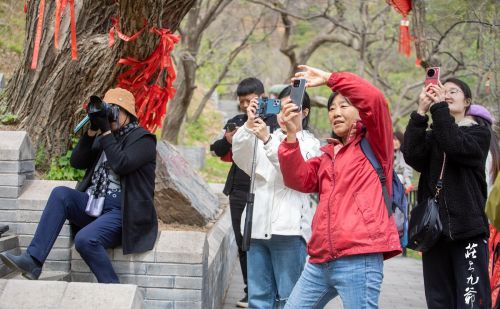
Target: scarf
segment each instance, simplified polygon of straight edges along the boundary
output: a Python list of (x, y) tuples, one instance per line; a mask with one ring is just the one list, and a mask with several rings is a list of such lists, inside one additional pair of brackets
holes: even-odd
[[(108, 192), (108, 188), (110, 183), (110, 169), (105, 152), (103, 151), (96, 165), (96, 167), (92, 175), (91, 184), (86, 192), (89, 196), (85, 212), (90, 216), (97, 217), (102, 213), (105, 198)], [(119, 129), (114, 135), (120, 139), (121, 139), (134, 129), (138, 127), (138, 122), (131, 122)], [(114, 191), (118, 191), (121, 189), (114, 189)]]

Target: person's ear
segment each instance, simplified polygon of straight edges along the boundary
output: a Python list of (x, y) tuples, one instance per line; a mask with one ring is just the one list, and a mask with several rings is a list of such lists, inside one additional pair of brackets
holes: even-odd
[(303, 114), (303, 116), (304, 118), (308, 116), (310, 111), (309, 108), (304, 108), (302, 112)]

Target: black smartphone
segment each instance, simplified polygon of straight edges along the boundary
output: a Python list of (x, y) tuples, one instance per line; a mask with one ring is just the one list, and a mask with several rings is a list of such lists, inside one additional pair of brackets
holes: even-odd
[(302, 103), (304, 96), (306, 80), (302, 78), (298, 78), (300, 79), (295, 79), (292, 83), (292, 87), (290, 95), (291, 100), (297, 105), (297, 111), (301, 111), (302, 109)]
[(231, 132), (235, 130), (236, 128), (236, 123), (231, 122), (230, 124), (229, 122), (226, 126), (226, 130), (229, 132)]

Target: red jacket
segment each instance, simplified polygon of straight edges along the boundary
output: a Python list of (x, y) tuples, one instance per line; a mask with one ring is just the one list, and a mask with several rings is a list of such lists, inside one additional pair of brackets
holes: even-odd
[(312, 222), (312, 236), (308, 244), (308, 251), (311, 263), (324, 263), (345, 256), (373, 253), (384, 253), (384, 258), (387, 259), (401, 253), (399, 237), (393, 217), (388, 216), (382, 193), (380, 181), (373, 167), (362, 151), (360, 144), (363, 135), (365, 135), (387, 176), (387, 188), (391, 191), (393, 163), (393, 143), (392, 124), (387, 102), (383, 94), (367, 81), (351, 73), (332, 73), (327, 84), (333, 91), (341, 93), (358, 109), (362, 121), (358, 123), (354, 134), (344, 146), (336, 141), (321, 148), (324, 153), (319, 157), (304, 161), (299, 148), (299, 143), (288, 143), (284, 140), (279, 149), (279, 161), (285, 184), (295, 190), (308, 193), (319, 192), (319, 203)]

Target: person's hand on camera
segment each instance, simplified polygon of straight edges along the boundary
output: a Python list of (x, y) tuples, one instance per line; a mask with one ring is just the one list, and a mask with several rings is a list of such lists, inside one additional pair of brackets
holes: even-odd
[(258, 98), (256, 97), (254, 98), (252, 98), (249, 105), (246, 110), (248, 119), (247, 120), (245, 124), (247, 128), (252, 129), (254, 128), (255, 123), (254, 121), (256, 117), (256, 113), (258, 108)]
[(100, 129), (101, 133), (105, 133), (111, 129), (111, 126), (109, 120), (107, 116), (104, 112), (99, 112), (95, 113), (91, 113), (90, 112), (89, 117), (91, 124), (91, 130), (92, 130), (96, 131), (92, 128)]
[(235, 129), (231, 131), (227, 131), (227, 129), (224, 135), (224, 138), (231, 144), (232, 144), (232, 140), (234, 135), (237, 131), (239, 127), (236, 127)]
[(266, 123), (260, 118), (255, 118), (254, 121), (254, 125), (252, 129), (252, 131), (257, 137), (259, 139), (264, 142), (267, 142), (270, 136), (269, 132), (268, 132)]
[(423, 116), (427, 113), (433, 101), (432, 101), (430, 97), (427, 96), (427, 92), (429, 91), (431, 85), (430, 84), (428, 85), (423, 87), (422, 90), (419, 95), (419, 99), (418, 104), (417, 113)]
[(315, 87), (325, 85), (330, 77), (331, 73), (318, 69), (310, 67), (306, 65), (299, 65), (298, 68), (304, 71), (297, 72), (292, 80), (300, 78), (304, 78), (306, 81), (305, 87)]
[(301, 112), (297, 110), (297, 105), (289, 99), (282, 100), (282, 111), (279, 117), (278, 121), (281, 121), (285, 125), (287, 133), (287, 142), (296, 142), (296, 133), (301, 130)]
[(445, 101), (445, 96), (446, 90), (444, 86), (443, 86), (440, 81), (437, 85), (431, 83), (429, 88), (426, 92), (426, 96), (430, 98), (431, 99), (433, 103), (437, 103)]

